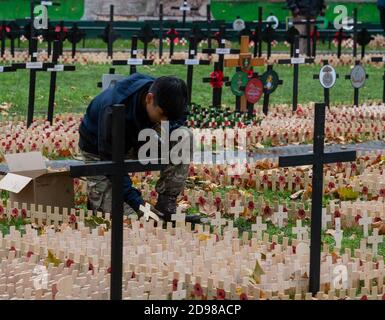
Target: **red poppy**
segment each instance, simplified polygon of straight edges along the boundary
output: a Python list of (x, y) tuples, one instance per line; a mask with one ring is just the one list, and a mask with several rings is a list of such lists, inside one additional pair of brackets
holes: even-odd
[(172, 283), (173, 287), (173, 291), (176, 291), (178, 286), (178, 279), (173, 279)]
[(220, 70), (215, 70), (217, 71), (213, 71), (210, 75), (210, 84), (212, 88), (222, 88), (224, 83), (223, 81), (224, 77), (224, 75), (222, 71)]
[(76, 215), (75, 214), (71, 214), (69, 218), (69, 222), (72, 223), (76, 223), (77, 219)]
[(369, 190), (368, 191), (368, 187), (364, 186), (362, 189), (362, 193), (366, 195), (367, 195)]
[(10, 251), (16, 251), (16, 249), (13, 245), (9, 250)]
[(284, 184), (285, 182), (285, 177), (284, 176), (280, 176), (279, 178), (279, 182), (280, 184)]
[(255, 207), (255, 205), (253, 201), (249, 201), (248, 206), (248, 208), (249, 210), (253, 210)]
[(28, 251), (26, 255), (28, 259), (29, 258), (34, 254), (32, 251)]
[(335, 210), (334, 214), (334, 218), (340, 218), (341, 216), (341, 214), (339, 210)]
[(200, 206), (201, 204), (202, 206), (205, 205), (206, 201), (202, 196), (200, 197), (199, 197), (198, 201)]
[(157, 192), (153, 190), (152, 190), (150, 194), (151, 197), (153, 198), (157, 197)]
[(385, 300), (385, 294), (383, 294), (382, 299), (383, 300)]
[(296, 246), (292, 246), (293, 255), (294, 254), (296, 254)]
[(263, 175), (262, 179), (263, 183), (268, 183), (269, 179), (268, 180), (268, 175), (264, 174), (266, 175)]
[(299, 209), (298, 212), (297, 217), (300, 219), (304, 219), (306, 217), (306, 213), (304, 209)]
[(374, 220), (374, 222), (379, 222), (383, 220), (379, 217), (375, 217)]
[(12, 209), (11, 216), (13, 218), (17, 218), (18, 216), (18, 210), (19, 209), (16, 208)]
[(240, 296), (240, 300), (248, 300), (248, 297), (246, 293), (242, 293)]
[(270, 211), (272, 211), (270, 207), (267, 205), (266, 205), (263, 210), (264, 215), (267, 216), (271, 215), (272, 212)]
[(66, 267), (69, 268), (70, 268), (70, 266), (75, 262), (71, 259), (67, 259), (66, 263)]
[(136, 276), (135, 272), (132, 272), (131, 279), (137, 278), (136, 277)]
[(368, 300), (368, 299), (367, 295), (363, 295), (360, 300)]
[(94, 272), (94, 268), (92, 264), (90, 263), (89, 262), (88, 271), (90, 271)]
[(108, 267), (107, 272), (108, 273), (110, 274), (111, 272), (111, 267)]
[(202, 296), (203, 292), (201, 285), (198, 283), (197, 282), (194, 286), (194, 295), (198, 296)]
[(270, 245), (270, 250), (274, 250), (276, 245), (278, 244), (276, 242), (272, 242), (271, 247)]
[(0, 207), (0, 214), (3, 214), (4, 213), (4, 209), (1, 205)]
[(383, 189), (380, 189), (379, 194), (381, 197), (385, 197), (385, 189), (381, 188)]
[(225, 298), (225, 290), (223, 289), (219, 289), (218, 287), (217, 292), (217, 299), (220, 300), (224, 300)]
[(334, 182), (329, 182), (328, 186), (330, 190), (331, 189), (334, 189), (335, 187), (335, 186)]
[(220, 197), (216, 197), (215, 199), (215, 203), (218, 207), (221, 203), (221, 198)]
[(27, 218), (27, 213), (26, 209), (23, 208), (21, 211), (21, 215), (23, 219)]
[(296, 176), (294, 180), (294, 182), (297, 186), (298, 185), (301, 183), (301, 178), (298, 176)]

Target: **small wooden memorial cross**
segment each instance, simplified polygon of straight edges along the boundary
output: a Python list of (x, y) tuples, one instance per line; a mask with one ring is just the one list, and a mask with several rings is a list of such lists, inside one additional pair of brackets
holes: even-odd
[(53, 120), (54, 106), (55, 98), (56, 84), (57, 72), (74, 71), (75, 71), (75, 66), (68, 66), (70, 65), (65, 66), (60, 64), (58, 64), (57, 65), (60, 52), (60, 46), (59, 41), (55, 41), (54, 44), (53, 54), (52, 58), (52, 62), (55, 66), (52, 68), (48, 68), (47, 71), (51, 72), (50, 85), (49, 101), (48, 106), (48, 114), (47, 118), (52, 126)]
[(187, 65), (187, 79), (188, 101), (189, 106), (191, 103), (192, 92), (193, 72), (193, 66), (196, 65), (209, 65), (211, 61), (207, 60), (200, 60), (195, 58), (197, 53), (197, 43), (196, 38), (192, 37), (191, 36), (189, 43), (188, 59), (183, 60), (179, 60), (173, 59), (169, 62), (172, 64), (179, 65)]
[(112, 185), (112, 220), (113, 222), (111, 234), (111, 294), (110, 296), (112, 300), (122, 300), (122, 290), (123, 244), (123, 205), (124, 201), (123, 196), (123, 179), (125, 174), (134, 172), (157, 171), (163, 169), (166, 165), (162, 165), (160, 159), (145, 159), (148, 164), (144, 164), (139, 160), (124, 160), (124, 154), (125, 144), (124, 140), (125, 112), (125, 105), (113, 105), (112, 124), (112, 161), (101, 161), (94, 164), (79, 165), (70, 167), (70, 173), (72, 177), (79, 177), (104, 175), (110, 178)]
[[(218, 55), (218, 62), (214, 63), (214, 68), (213, 75), (217, 77), (223, 75), (224, 71), (224, 59), (225, 55), (232, 54), (239, 54), (241, 50), (235, 49), (225, 48), (225, 44), (226, 40), (224, 38), (225, 29), (225, 25), (221, 25), (219, 33), (219, 47), (215, 49), (203, 49), (202, 52), (209, 54), (214, 54), (214, 53)], [(213, 89), (212, 102), (212, 106), (217, 108), (221, 107), (221, 101), (222, 89), (223, 83), (227, 82), (229, 79), (228, 77), (224, 77), (221, 79), (213, 79), (213, 77), (208, 78), (203, 78), (203, 83), (211, 83)]]
[(171, 215), (171, 220), (176, 222), (176, 226), (183, 225), (185, 223), (186, 217), (185, 213), (182, 213), (182, 207), (180, 206), (178, 206), (176, 212), (176, 213)]
[(185, 27), (187, 12), (196, 11), (200, 10), (198, 9), (200, 8), (194, 8), (190, 6), (189, 6), (187, 1), (183, 1), (182, 7), (181, 5), (180, 7), (172, 6), (171, 9), (175, 10), (180, 10), (178, 11), (182, 12), (183, 17), (182, 20), (182, 27)]
[(280, 80), (278, 74), (273, 70), (273, 66), (272, 65), (268, 65), (267, 67), (267, 71), (261, 76), (261, 80), (263, 84), (264, 97), (263, 100), (263, 112), (266, 116), (268, 114), (269, 102), (270, 95), (276, 90), (278, 86), (283, 84), (283, 80)]
[(243, 213), (244, 209), (244, 207), (240, 205), (240, 203), (239, 201), (235, 201), (235, 203), (234, 207), (230, 207), (230, 214), (231, 212), (234, 216), (234, 220), (238, 219), (241, 213)]
[(296, 222), (296, 227), (292, 227), (292, 233), (297, 235), (297, 240), (301, 240), (299, 241), (305, 240), (305, 235), (307, 235), (307, 227), (303, 226), (302, 225), (302, 221), (301, 219), (297, 219)]
[[(385, 70), (382, 77), (383, 83), (383, 95), (382, 100), (384, 104), (385, 102)], [(372, 57), (371, 60), (373, 62), (385, 62), (385, 56), (381, 57)]]
[(138, 38), (143, 44), (143, 54), (145, 58), (146, 59), (147, 59), (148, 51), (148, 46), (151, 41), (153, 41), (154, 38), (156, 38), (156, 35), (154, 31), (149, 22), (145, 22), (145, 23), (140, 30), (139, 35), (138, 33)]
[(372, 218), (368, 216), (368, 214), (366, 210), (365, 210), (362, 217), (359, 220), (359, 225), (363, 226), (363, 229), (364, 237), (368, 237), (368, 234), (369, 224), (370, 226), (372, 222)]
[(379, 230), (378, 228), (374, 228), (373, 231), (373, 235), (368, 237), (368, 243), (371, 244), (372, 244), (372, 252), (374, 256), (377, 256), (378, 250), (378, 244), (383, 242), (383, 235), (379, 235)]
[(257, 216), (256, 219), (256, 223), (251, 226), (252, 231), (257, 233), (257, 238), (258, 240), (262, 240), (263, 232), (267, 230), (267, 225), (263, 223), (262, 222), (262, 218), (261, 216)]
[(341, 218), (335, 218), (335, 232), (333, 236), (335, 241), (335, 246), (337, 249), (341, 249), (341, 247), (343, 236), (343, 231), (341, 228)]
[(288, 213), (283, 210), (283, 206), (281, 205), (280, 204), (278, 211), (273, 214), (274, 219), (277, 224), (279, 228), (283, 228), (284, 224), (284, 219), (287, 219), (288, 217)]
[[(252, 58), (252, 54), (249, 51), (249, 36), (241, 36), (241, 46), (240, 51), (239, 58), (235, 59), (225, 59), (224, 63), (225, 67), (237, 67), (241, 68), (242, 72), (247, 73), (252, 70), (252, 67), (263, 66), (265, 62), (265, 60), (261, 58)], [(246, 112), (248, 103), (245, 95), (241, 95), (240, 108), (241, 112)]]
[(315, 62), (313, 58), (303, 58), (299, 57), (299, 40), (298, 36), (294, 36), (294, 55), (295, 56), (290, 59), (282, 59), (278, 60), (279, 65), (280, 64), (289, 64), (293, 65), (293, 92), (292, 105), (293, 111), (297, 111), (298, 99), (298, 91), (299, 69), (299, 64), (311, 63)]
[(369, 76), (367, 75), (365, 70), (363, 66), (361, 65), (359, 60), (355, 60), (355, 65), (352, 69), (350, 74), (349, 75), (345, 75), (345, 79), (349, 79), (354, 89), (354, 106), (358, 107), (359, 103), (359, 91), (364, 85), (366, 80)]
[(311, 224), (311, 241), (310, 264), (309, 290), (315, 295), (320, 290), (320, 273), (322, 218), (323, 179), (323, 168), (324, 164), (339, 162), (346, 162), (355, 161), (357, 152), (353, 151), (328, 153), (324, 153), (325, 121), (325, 104), (318, 104), (315, 104), (313, 151), (313, 154), (282, 157), (279, 158), (279, 167), (300, 166), (309, 165), (313, 165), (312, 182), (312, 201)]
[(130, 66), (130, 75), (131, 75), (137, 72), (137, 66), (144, 65), (152, 65), (154, 61), (149, 59), (141, 59), (137, 58), (138, 51), (137, 46), (138, 39), (137, 35), (132, 37), (131, 46), (131, 54), (129, 59), (127, 60), (115, 60), (111, 63), (114, 65), (126, 65)]
[(210, 222), (211, 225), (218, 229), (219, 234), (221, 234), (221, 226), (226, 225), (226, 219), (225, 219), (221, 217), (221, 213), (217, 211), (215, 214), (215, 219), (211, 219)]
[(330, 107), (330, 90), (334, 85), (336, 81), (336, 79), (340, 77), (339, 76), (336, 72), (333, 66), (329, 65), (329, 64), (328, 60), (323, 60), (323, 66), (321, 69), (319, 74), (317, 74), (313, 75), (313, 79), (317, 79), (319, 80), (321, 85), (324, 89), (324, 102), (327, 107)]
[(29, 90), (28, 110), (27, 117), (27, 128), (32, 124), (34, 115), (35, 101), (36, 79), (36, 75), (38, 71), (47, 71), (48, 68), (54, 68), (54, 64), (48, 63), (37, 62), (37, 39), (35, 38), (31, 40), (33, 52), (31, 56), (31, 61), (26, 63), (16, 63), (12, 65), (15, 69), (30, 69)]

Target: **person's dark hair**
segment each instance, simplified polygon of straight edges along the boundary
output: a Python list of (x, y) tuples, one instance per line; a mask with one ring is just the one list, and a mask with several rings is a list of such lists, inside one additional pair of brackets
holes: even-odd
[(163, 76), (156, 79), (148, 91), (154, 95), (154, 104), (158, 106), (162, 109), (169, 120), (178, 120), (183, 117), (183, 116), (187, 110), (187, 88), (186, 84), (183, 80), (178, 78), (174, 76)]

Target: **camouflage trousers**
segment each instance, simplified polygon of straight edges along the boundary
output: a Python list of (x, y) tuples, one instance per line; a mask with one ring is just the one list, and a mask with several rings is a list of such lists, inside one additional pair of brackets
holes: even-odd
[[(112, 204), (112, 185), (110, 179), (105, 176), (94, 176), (92, 177), (87, 177), (87, 186), (88, 202), (89, 208), (96, 212), (110, 213)], [(155, 188), (158, 194), (173, 197), (177, 197), (184, 189), (188, 173), (189, 165), (181, 163), (177, 165), (171, 164), (167, 165), (161, 172)], [(97, 161), (100, 161), (100, 156), (80, 150), (84, 162), (89, 163)], [(131, 149), (126, 156), (126, 159), (137, 160), (137, 150)], [(135, 214), (135, 211), (126, 203), (124, 203), (124, 215), (128, 215)], [(159, 133), (160, 128), (154, 127), (155, 130)], [(170, 143), (170, 150), (175, 143)], [(189, 151), (192, 153), (192, 146)], [(189, 132), (190, 136), (191, 137), (190, 130)]]

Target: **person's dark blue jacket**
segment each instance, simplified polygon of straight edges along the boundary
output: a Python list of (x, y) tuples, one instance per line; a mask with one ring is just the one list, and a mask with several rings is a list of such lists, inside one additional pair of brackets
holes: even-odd
[[(87, 109), (79, 128), (79, 146), (81, 150), (97, 155), (103, 160), (110, 160), (112, 155), (111, 144), (111, 126), (112, 106), (116, 104), (125, 104), (126, 108), (125, 119), (125, 143), (126, 147), (125, 154), (132, 148), (139, 148), (138, 137), (139, 132), (145, 128), (151, 128), (154, 124), (151, 123), (145, 110), (141, 104), (141, 98), (142, 94), (147, 92), (152, 84), (156, 80), (153, 77), (137, 73), (117, 82), (115, 86), (104, 91), (92, 100)], [(132, 186), (131, 180), (127, 174), (124, 178), (124, 200), (128, 204), (136, 211), (143, 202), (140, 192)], [(170, 131), (183, 125), (186, 120), (186, 115), (183, 118), (175, 121), (170, 121)]]
[(377, 0), (377, 7), (381, 8), (385, 8), (385, 0)]

